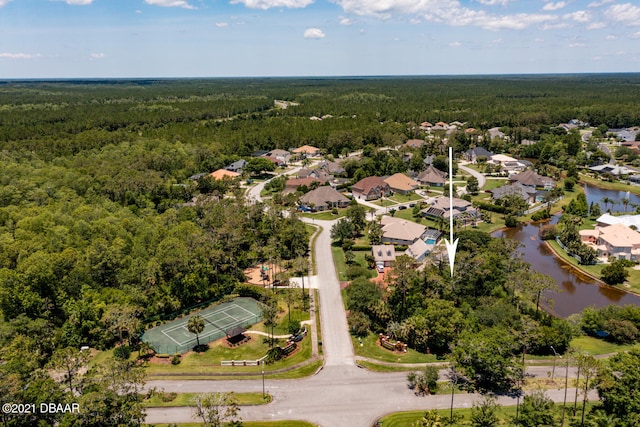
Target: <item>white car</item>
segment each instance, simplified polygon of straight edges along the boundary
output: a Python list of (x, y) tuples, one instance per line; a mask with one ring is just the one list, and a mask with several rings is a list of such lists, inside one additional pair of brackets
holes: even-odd
[(384, 272), (384, 268), (385, 268), (383, 263), (377, 263), (376, 266), (377, 270), (379, 273), (383, 273)]

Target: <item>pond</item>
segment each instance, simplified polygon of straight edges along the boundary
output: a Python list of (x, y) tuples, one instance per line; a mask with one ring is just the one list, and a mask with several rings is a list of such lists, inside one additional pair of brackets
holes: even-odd
[[(500, 230), (491, 234), (495, 237), (504, 237), (513, 239), (522, 243), (521, 251), (524, 260), (531, 264), (533, 269), (553, 277), (557, 281), (560, 292), (548, 292), (545, 296), (553, 301), (553, 307), (544, 307), (550, 312), (562, 318), (578, 312), (589, 306), (602, 307), (613, 304), (622, 305), (629, 304), (640, 305), (640, 296), (626, 293), (618, 289), (606, 286), (602, 286), (592, 279), (588, 277), (580, 275), (563, 262), (554, 256), (552, 252), (538, 236), (540, 224), (521, 225), (517, 228)], [(557, 216), (553, 221), (557, 221)]]
[[(635, 205), (640, 205), (640, 196), (628, 192), (613, 190), (602, 189), (588, 185), (584, 185), (584, 190), (587, 200), (589, 206), (592, 202), (600, 204), (601, 210), (604, 214), (608, 209), (612, 212), (622, 212), (626, 211), (631, 214), (635, 212)], [(624, 199), (628, 199), (629, 203), (626, 207), (622, 202)], [(606, 203), (603, 202), (607, 197), (610, 201)]]

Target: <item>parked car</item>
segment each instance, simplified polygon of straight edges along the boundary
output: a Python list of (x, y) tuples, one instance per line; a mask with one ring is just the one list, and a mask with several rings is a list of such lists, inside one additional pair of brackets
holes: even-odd
[(376, 263), (376, 268), (379, 273), (383, 273), (384, 271), (384, 264), (379, 262), (380, 263)]
[(403, 205), (399, 205), (401, 206), (398, 206), (398, 210), (403, 210), (407, 209), (407, 206)]

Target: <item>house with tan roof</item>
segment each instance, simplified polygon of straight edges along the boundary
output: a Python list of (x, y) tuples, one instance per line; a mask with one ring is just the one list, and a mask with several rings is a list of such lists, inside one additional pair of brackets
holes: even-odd
[(226, 179), (230, 180), (239, 176), (240, 176), (240, 173), (235, 172), (224, 169), (219, 169), (209, 174), (209, 176), (216, 180), (221, 180)]
[(380, 264), (384, 265), (384, 267), (391, 267), (393, 262), (396, 260), (396, 254), (395, 249), (393, 245), (372, 245), (372, 254), (377, 265)]
[(410, 245), (417, 240), (422, 240), (427, 230), (425, 226), (417, 223), (399, 218), (383, 215), (381, 218), (380, 222), (382, 226), (382, 242), (399, 245)]
[(298, 155), (303, 158), (308, 157), (318, 157), (320, 154), (320, 149), (316, 147), (308, 145), (304, 145), (302, 146), (292, 150), (293, 153)]
[(410, 139), (406, 141), (404, 145), (407, 147), (412, 148), (420, 148), (427, 143), (426, 142), (426, 141), (419, 139)]
[(376, 176), (370, 176), (359, 181), (352, 186), (352, 194), (354, 198), (364, 200), (373, 200), (384, 196), (388, 196), (392, 193), (389, 184), (380, 177)]
[(418, 239), (413, 243), (409, 246), (405, 252), (405, 254), (413, 259), (418, 262), (422, 262), (426, 257), (433, 249), (434, 245), (427, 244), (424, 240)]
[(426, 170), (421, 172), (416, 178), (416, 179), (420, 184), (425, 185), (440, 187), (444, 186), (446, 182), (446, 178), (447, 174), (434, 167), (433, 165), (429, 165)]
[(619, 223), (603, 227), (597, 227), (593, 230), (580, 230), (579, 233), (583, 243), (596, 249), (599, 257), (605, 258), (614, 257), (617, 259), (636, 260), (640, 259), (640, 233), (625, 225)]
[(416, 189), (421, 184), (416, 181), (401, 173), (397, 173), (384, 179), (384, 181), (388, 184), (392, 191), (402, 194), (406, 194)]
[(322, 186), (310, 191), (300, 198), (300, 203), (301, 205), (316, 211), (328, 210), (335, 207), (340, 208), (344, 208), (350, 203), (349, 199), (333, 188), (329, 186)]

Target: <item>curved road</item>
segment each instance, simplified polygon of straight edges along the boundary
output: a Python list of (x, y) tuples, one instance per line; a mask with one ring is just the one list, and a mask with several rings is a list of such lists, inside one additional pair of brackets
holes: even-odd
[[(410, 410), (444, 409), (450, 406), (450, 394), (422, 397), (416, 396), (407, 386), (406, 373), (375, 373), (357, 367), (331, 250), (330, 230), (334, 221), (316, 221), (323, 228), (315, 244), (322, 330), (322, 344), (325, 363), (320, 372), (311, 377), (294, 380), (266, 380), (266, 391), (273, 396), (273, 402), (267, 405), (242, 407), (241, 415), (244, 420), (305, 420), (326, 427), (338, 426), (369, 427), (380, 417), (391, 412)], [(178, 392), (262, 392), (262, 379), (221, 381), (207, 380), (175, 380), (149, 381), (145, 387)], [(193, 409), (188, 407), (172, 408), (150, 408), (146, 410), (148, 424), (189, 422), (193, 420)], [(455, 395), (454, 407), (470, 407), (479, 396), (473, 394)], [(564, 390), (560, 388), (546, 392), (555, 401), (563, 401)], [(499, 403), (505, 405), (515, 404), (515, 399), (504, 396), (499, 398)], [(550, 368), (535, 368), (534, 375), (545, 376)], [(556, 368), (556, 381), (561, 385), (560, 376), (565, 374), (564, 368)], [(249, 193), (259, 200), (259, 189)], [(569, 389), (569, 396), (574, 396), (574, 389)], [(590, 399), (597, 398), (591, 393)]]

